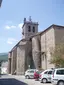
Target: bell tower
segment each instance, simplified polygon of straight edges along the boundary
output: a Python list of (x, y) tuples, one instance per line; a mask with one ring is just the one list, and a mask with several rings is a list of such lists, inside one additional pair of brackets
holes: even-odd
[(38, 33), (38, 22), (33, 22), (31, 18), (31, 17), (30, 15), (28, 22), (25, 17), (24, 20), (22, 28), (22, 36), (23, 40), (25, 38), (31, 37), (30, 36), (35, 34)]

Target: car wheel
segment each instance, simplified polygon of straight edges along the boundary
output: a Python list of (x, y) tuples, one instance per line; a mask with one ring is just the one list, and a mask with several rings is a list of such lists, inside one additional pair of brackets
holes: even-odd
[(64, 85), (64, 81), (59, 81), (57, 85)]
[(46, 83), (47, 81), (47, 79), (45, 78), (41, 80), (43, 81), (41, 82)]
[(27, 79), (29, 79), (29, 76), (27, 75), (24, 77)]

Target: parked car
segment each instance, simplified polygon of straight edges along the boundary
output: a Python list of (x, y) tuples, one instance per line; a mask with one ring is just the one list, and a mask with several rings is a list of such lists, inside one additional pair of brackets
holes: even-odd
[(28, 69), (25, 73), (25, 78), (29, 79), (30, 78), (34, 78), (34, 72), (39, 70), (35, 69)]
[(64, 85), (64, 68), (57, 68), (59, 69), (55, 69), (53, 72), (52, 80), (51, 81), (53, 85)]
[(44, 83), (51, 82), (51, 77), (53, 70), (54, 69), (48, 69), (44, 71), (40, 74), (39, 79), (41, 83)]

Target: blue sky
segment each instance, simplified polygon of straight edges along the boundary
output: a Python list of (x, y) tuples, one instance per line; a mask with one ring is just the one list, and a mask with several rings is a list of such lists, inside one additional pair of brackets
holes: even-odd
[(42, 31), (52, 24), (64, 25), (64, 0), (3, 0), (2, 5), (2, 7), (0, 9), (0, 53), (5, 52), (9, 52), (16, 43), (20, 40), (21, 40), (22, 37), (21, 30), (22, 25), (24, 17), (26, 17), (28, 20), (29, 16), (31, 16), (33, 21), (37, 21), (39, 24), (39, 31)]

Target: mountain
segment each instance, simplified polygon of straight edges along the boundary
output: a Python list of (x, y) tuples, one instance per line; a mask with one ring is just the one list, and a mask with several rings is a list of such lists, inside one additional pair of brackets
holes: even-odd
[(0, 61), (7, 61), (8, 59), (8, 53), (0, 53)]

